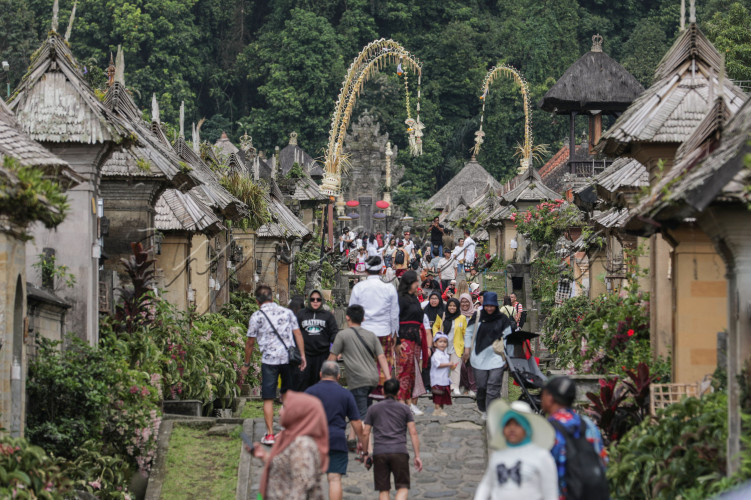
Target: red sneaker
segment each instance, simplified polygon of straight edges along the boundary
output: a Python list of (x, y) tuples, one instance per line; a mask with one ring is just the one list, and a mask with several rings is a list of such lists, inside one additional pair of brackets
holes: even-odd
[(262, 438), (261, 443), (265, 445), (273, 445), (275, 442), (275, 435), (273, 434), (267, 434)]

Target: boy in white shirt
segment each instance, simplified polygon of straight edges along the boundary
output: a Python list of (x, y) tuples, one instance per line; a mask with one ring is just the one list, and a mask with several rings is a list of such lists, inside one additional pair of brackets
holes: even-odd
[(431, 358), (431, 367), (430, 371), (431, 389), (435, 408), (433, 414), (435, 416), (447, 416), (447, 413), (443, 409), (445, 405), (451, 405), (450, 370), (455, 369), (458, 364), (450, 362), (450, 357), (446, 350), (448, 346), (448, 336), (441, 332), (436, 332), (433, 343), (436, 349)]

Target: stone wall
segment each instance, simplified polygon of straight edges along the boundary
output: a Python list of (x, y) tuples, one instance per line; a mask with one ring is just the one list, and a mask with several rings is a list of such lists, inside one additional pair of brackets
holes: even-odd
[(26, 315), (25, 284), (26, 280), (25, 275), (26, 258), (24, 242), (17, 237), (20, 233), (20, 228), (13, 227), (5, 220), (0, 220), (0, 280), (5, 284), (0, 293), (0, 373), (0, 425), (14, 436), (22, 436), (25, 418), (25, 382), (27, 369), (26, 334), (25, 319)]
[[(375, 203), (383, 198), (383, 190), (385, 186), (386, 150), (389, 134), (380, 132), (380, 123), (366, 110), (356, 122), (350, 125), (350, 131), (345, 138), (344, 147), (345, 152), (351, 155), (350, 160), (351, 168), (344, 175), (342, 181), (342, 192), (345, 200), (357, 200), (368, 205), (362, 206), (356, 211), (360, 214), (360, 219), (351, 223), (354, 229), (361, 225), (364, 231), (373, 231), (373, 222), (372, 215), (376, 209)], [(391, 185), (396, 187), (403, 174), (403, 168), (399, 167), (394, 162), (391, 169)], [(393, 146), (393, 162), (397, 157), (397, 148)]]

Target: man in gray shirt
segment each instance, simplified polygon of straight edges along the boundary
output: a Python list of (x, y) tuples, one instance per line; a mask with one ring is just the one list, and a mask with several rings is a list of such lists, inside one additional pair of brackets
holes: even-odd
[(413, 416), (408, 406), (398, 402), (395, 398), (399, 390), (399, 381), (395, 379), (390, 379), (384, 383), (384, 391), (386, 399), (370, 408), (364, 420), (364, 434), (363, 439), (367, 442), (372, 428), (374, 440), (372, 462), (374, 466), (374, 482), (375, 490), (379, 492), (379, 500), (388, 500), (391, 487), (391, 475), (394, 475), (394, 486), (396, 490), (396, 500), (406, 500), (410, 486), (409, 455), (406, 445), (406, 434), (409, 432), (414, 454), (414, 465), (417, 471), (421, 471), (423, 466), (420, 456), (419, 438)]
[(342, 354), (347, 382), (347, 387), (352, 393), (361, 416), (365, 417), (371, 401), (368, 396), (378, 384), (379, 380), (378, 369), (379, 365), (386, 379), (391, 378), (382, 346), (374, 333), (360, 326), (364, 317), (364, 310), (362, 306), (355, 304), (346, 308), (346, 319), (348, 328), (338, 332), (330, 351), (328, 360), (334, 360)]

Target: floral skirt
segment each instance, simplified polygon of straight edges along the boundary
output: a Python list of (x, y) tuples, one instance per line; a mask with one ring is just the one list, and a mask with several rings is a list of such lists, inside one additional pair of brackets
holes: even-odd
[(420, 348), (414, 341), (402, 340), (400, 353), (397, 359), (397, 377), (399, 381), (400, 387), (397, 397), (398, 400), (405, 400), (418, 397), (426, 392), (421, 376), (417, 384), (416, 375), (419, 371)]
[[(389, 334), (385, 336), (377, 337), (380, 342), (383, 349), (384, 353), (390, 373), (393, 373), (394, 365), (394, 356), (395, 338)], [(386, 380), (378, 364), (379, 382), (377, 387), (370, 393), (377, 396), (383, 396), (383, 384)]]

